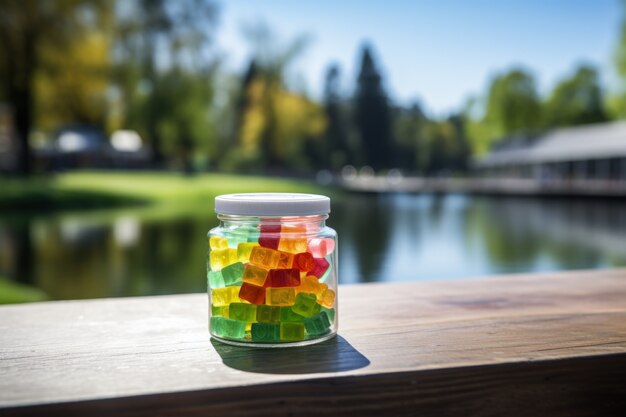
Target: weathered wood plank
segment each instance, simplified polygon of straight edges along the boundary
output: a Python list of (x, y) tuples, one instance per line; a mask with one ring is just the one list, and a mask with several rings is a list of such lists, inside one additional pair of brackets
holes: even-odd
[(200, 415), (222, 412), (232, 415), (290, 414), (393, 415), (465, 413), (524, 415), (608, 415), (626, 407), (626, 320), (626, 269), (499, 277), (470, 281), (341, 286), (340, 291), (340, 337), (319, 345), (281, 350), (237, 348), (210, 341), (206, 329), (207, 296), (190, 295), (43, 303), (0, 307), (0, 408), (0, 415), (82, 415), (86, 414), (155, 415)]

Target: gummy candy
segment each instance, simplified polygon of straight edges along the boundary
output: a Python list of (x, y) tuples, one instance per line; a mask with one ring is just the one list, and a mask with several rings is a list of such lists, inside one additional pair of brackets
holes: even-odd
[(303, 322), (304, 318), (303, 316), (299, 315), (293, 311), (291, 307), (280, 307), (280, 322)]
[(209, 270), (207, 274), (209, 288), (221, 288), (225, 286), (225, 284), (221, 271), (211, 271)]
[(301, 285), (296, 288), (296, 292), (301, 293), (299, 292), (310, 293), (314, 294), (317, 296), (321, 296), (328, 287), (328, 285), (318, 281), (317, 277), (313, 276), (306, 276), (301, 279)]
[(321, 311), (326, 313), (328, 318), (331, 323), (335, 321), (335, 309), (333, 308), (327, 308), (323, 306), (322, 305)]
[(209, 258), (210, 258), (210, 268), (213, 270), (219, 270), (228, 265), (232, 263), (236, 262), (237, 257), (236, 253), (236, 249), (232, 248), (228, 248), (224, 249), (211, 250)]
[(296, 323), (286, 322), (284, 323), (280, 323), (280, 340), (285, 341), (298, 341), (304, 339), (304, 323)]
[(319, 335), (324, 333), (327, 331), (331, 324), (326, 312), (322, 311), (314, 316), (310, 317), (304, 319), (304, 325), (306, 330), (309, 335)]
[(277, 306), (271, 306), (262, 304), (257, 306), (256, 313), (256, 321), (261, 322), (280, 322), (280, 317), (281, 307)]
[(243, 338), (245, 334), (246, 323), (244, 322), (223, 317), (211, 317), (210, 322), (210, 327), (212, 331), (218, 336), (234, 338)]
[(335, 292), (331, 289), (326, 289), (318, 301), (320, 304), (328, 308), (332, 307), (334, 303), (336, 296)]
[[(251, 284), (245, 281), (240, 288), (239, 295), (238, 295), (240, 299), (247, 301), (253, 304), (263, 304), (265, 300), (265, 288)], [(236, 287), (226, 287), (229, 288), (238, 288)]]
[(281, 328), (280, 324), (276, 323), (252, 323), (251, 330), (251, 337), (253, 341), (268, 342), (276, 342), (280, 341)]
[(295, 253), (305, 252), (307, 248), (307, 241), (305, 237), (301, 237), (306, 235), (306, 228), (301, 226), (283, 226), (281, 233), (279, 242), (278, 246), (278, 250), (286, 252)]
[(253, 248), (259, 246), (259, 244), (255, 242), (243, 242), (238, 244), (237, 249), (237, 260), (240, 262), (244, 262), (244, 263), (249, 261), (251, 252)]
[(273, 269), (278, 265), (280, 253), (275, 250), (260, 246), (252, 248), (250, 256), (250, 263), (267, 269)]
[(257, 307), (255, 304), (241, 303), (231, 303), (229, 307), (229, 318), (246, 322), (251, 322), (256, 321), (257, 313)]
[(242, 278), (244, 282), (247, 282), (259, 286), (263, 286), (266, 280), (268, 274), (268, 270), (251, 264), (250, 264), (245, 267)]
[(266, 288), (266, 304), (270, 305), (279, 306), (289, 306), (294, 304), (295, 300), (295, 292), (294, 288)]
[(292, 311), (304, 317), (310, 317), (320, 312), (321, 306), (317, 303), (317, 299), (314, 294), (298, 293), (296, 297), (294, 305), (292, 307)]
[(335, 312), (336, 292), (323, 281), (332, 276), (330, 262), (325, 258), (335, 250), (335, 240), (330, 238), (308, 238), (318, 231), (296, 217), (287, 223), (277, 224), (275, 220), (267, 219), (258, 225), (246, 224), (237, 227), (229, 226), (222, 235), (209, 237), (209, 269), (206, 279), (211, 290), (210, 319), (211, 333), (219, 337), (264, 343), (295, 342), (328, 334), (335, 324)]
[(215, 250), (224, 249), (228, 248), (228, 241), (226, 238), (219, 236), (211, 236), (209, 239), (210, 250)]
[(230, 286), (232, 287), (216, 288), (212, 289), (212, 306), (226, 306), (233, 302), (239, 302), (239, 297), (240, 287), (236, 286)]
[(277, 266), (277, 268), (284, 269), (288, 268), (292, 268), (293, 263), (294, 259), (294, 255), (290, 253), (284, 252), (280, 252), (279, 250), (279, 260)]
[(308, 241), (307, 251), (312, 254), (316, 258), (322, 258), (333, 252), (335, 245), (335, 241), (330, 238), (313, 238)]
[(300, 274), (298, 269), (273, 269), (270, 270), (265, 283), (265, 287), (296, 287), (300, 285)]
[(312, 270), (316, 265), (314, 260), (313, 255), (307, 252), (299, 253), (293, 256), (293, 267), (298, 269), (303, 272), (307, 272)]
[(258, 241), (259, 244), (264, 247), (274, 249), (278, 249), (280, 237), (281, 225), (261, 224), (260, 229), (260, 235)]
[(242, 262), (237, 262), (224, 267), (220, 271), (226, 286), (241, 285), (242, 283), (242, 276), (244, 272), (244, 266)]
[(315, 267), (307, 273), (311, 275), (321, 278), (324, 274), (329, 268), (329, 263), (323, 258), (314, 258)]

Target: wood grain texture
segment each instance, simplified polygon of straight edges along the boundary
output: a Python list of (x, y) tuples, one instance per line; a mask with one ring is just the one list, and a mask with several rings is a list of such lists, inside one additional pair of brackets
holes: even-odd
[(626, 269), (499, 277), (465, 281), (341, 286), (339, 295), (340, 337), (314, 346), (276, 350), (230, 347), (209, 339), (207, 328), (207, 295), (191, 295), (57, 302), (0, 307), (0, 415), (207, 415), (221, 413), (232, 415), (449, 415), (626, 415)]

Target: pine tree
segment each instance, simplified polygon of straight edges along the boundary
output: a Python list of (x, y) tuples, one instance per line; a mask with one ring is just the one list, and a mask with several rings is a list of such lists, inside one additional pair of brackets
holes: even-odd
[(391, 118), (388, 98), (383, 86), (382, 77), (375, 64), (370, 47), (366, 44), (363, 48), (360, 73), (359, 73), (355, 98), (355, 123), (360, 139), (365, 163), (377, 170), (388, 168), (393, 164), (393, 151), (391, 135)]

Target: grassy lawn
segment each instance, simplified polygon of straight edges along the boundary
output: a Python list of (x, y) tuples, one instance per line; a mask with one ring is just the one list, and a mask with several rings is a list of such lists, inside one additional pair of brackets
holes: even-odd
[(42, 301), (45, 301), (47, 298), (44, 292), (36, 288), (9, 281), (9, 280), (0, 276), (0, 304), (7, 304)]
[(213, 198), (217, 195), (226, 193), (249, 192), (295, 192), (333, 194), (336, 190), (318, 186), (311, 182), (287, 179), (219, 174), (203, 174), (189, 177), (174, 173), (154, 172), (72, 172), (56, 175), (47, 179), (0, 179), (0, 209), (9, 210), (25, 210), (74, 209), (112, 207), (146, 204), (163, 204), (181, 206), (192, 204), (204, 204), (212, 208)]

